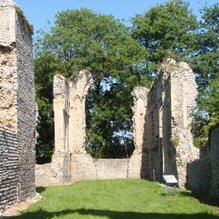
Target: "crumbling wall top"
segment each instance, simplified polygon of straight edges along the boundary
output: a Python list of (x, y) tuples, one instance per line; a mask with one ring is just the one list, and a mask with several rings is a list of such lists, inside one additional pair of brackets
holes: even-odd
[(145, 107), (147, 104), (147, 95), (149, 91), (150, 90), (146, 88), (141, 86), (137, 86), (137, 88), (136, 86), (132, 92), (132, 97), (133, 95), (134, 104), (140, 97), (144, 102)]
[(4, 6), (2, 7), (7, 6), (15, 6), (16, 4), (11, 0), (0, 0), (0, 5), (1, 7)]
[(54, 97), (56, 97), (60, 95), (62, 96), (67, 94), (68, 86), (67, 80), (64, 76), (60, 75), (59, 76), (58, 74), (54, 76), (53, 87), (53, 93)]
[(0, 45), (4, 47), (11, 47), (17, 42), (16, 37), (16, 31), (18, 27), (22, 28), (22, 32), (29, 36), (32, 36), (33, 32), (33, 28), (24, 15), (22, 10), (11, 0), (0, 0), (0, 19), (1, 23), (0, 32)]

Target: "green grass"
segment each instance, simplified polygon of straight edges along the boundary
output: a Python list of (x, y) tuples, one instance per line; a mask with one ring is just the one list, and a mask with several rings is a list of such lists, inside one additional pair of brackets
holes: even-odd
[(181, 218), (186, 219), (219, 219), (219, 216), (216, 211), (217, 209), (201, 203), (187, 192), (178, 190), (176, 196), (169, 194), (166, 198), (164, 195), (164, 189), (158, 183), (154, 183), (143, 180), (106, 180), (104, 181), (93, 181), (79, 182), (71, 185), (43, 188), (39, 189), (43, 197), (41, 201), (33, 205), (20, 215), (12, 218), (17, 219), (99, 219), (177, 219)]

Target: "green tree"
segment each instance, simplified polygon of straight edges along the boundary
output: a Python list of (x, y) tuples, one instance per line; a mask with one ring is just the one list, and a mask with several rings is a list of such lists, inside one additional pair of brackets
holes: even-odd
[(208, 136), (209, 130), (219, 123), (219, 21), (219, 3), (209, 7), (205, 7), (202, 12), (202, 19), (200, 23), (200, 27), (199, 34), (197, 37), (197, 43), (199, 46), (195, 56), (193, 58), (192, 62), (194, 71), (196, 72), (198, 85), (199, 85), (199, 91), (198, 108), (195, 114), (193, 129), (195, 136), (195, 144), (198, 146), (203, 146), (207, 145), (208, 141)]
[[(118, 20), (108, 15), (97, 14), (87, 9), (82, 9), (78, 10), (69, 10), (58, 13), (54, 25), (49, 32), (42, 34), (36, 45), (36, 58), (35, 65), (37, 92), (40, 115), (40, 119), (39, 128), (40, 132), (39, 145), (47, 145), (51, 146), (53, 143), (53, 134), (52, 125), (53, 121), (52, 110), (52, 78), (56, 72), (60, 73), (68, 77), (83, 69), (89, 70), (92, 74), (94, 82), (90, 89), (86, 102), (87, 124), (87, 150), (95, 157), (124, 157), (131, 154), (134, 146), (130, 132), (132, 131), (131, 108), (132, 102), (131, 91), (135, 85), (149, 83), (148, 77), (146, 73), (145, 62), (147, 52), (134, 40), (133, 40), (127, 27)], [(49, 137), (43, 135), (49, 131)]]
[(196, 49), (197, 46), (196, 41), (196, 32), (198, 27), (198, 23), (196, 18), (189, 9), (189, 5), (185, 2), (181, 0), (172, 0), (152, 8), (142, 15), (135, 16), (132, 20), (133, 25), (132, 30), (132, 35), (141, 45), (145, 47), (149, 54), (147, 58), (148, 64), (148, 70), (152, 75), (156, 74), (157, 69), (159, 65), (166, 57), (171, 56), (175, 58), (184, 60), (188, 61), (191, 56)]

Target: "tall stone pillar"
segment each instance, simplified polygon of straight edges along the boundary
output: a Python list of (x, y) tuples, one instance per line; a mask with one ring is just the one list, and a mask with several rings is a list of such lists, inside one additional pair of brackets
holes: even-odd
[(147, 113), (147, 98), (148, 90), (144, 87), (135, 87), (132, 93), (133, 98), (134, 102), (134, 105), (132, 109), (133, 111), (133, 132), (135, 149), (134, 153), (142, 153), (144, 141), (145, 133), (146, 111)]
[(84, 146), (86, 136), (85, 105), (85, 101), (88, 90), (92, 82), (91, 74), (86, 71), (80, 71), (78, 74), (67, 80), (65, 77), (58, 75), (54, 77), (53, 91), (54, 95), (54, 102), (53, 100), (55, 127), (55, 150), (52, 161), (52, 166), (57, 174), (56, 180), (60, 182), (67, 182), (71, 180), (72, 176), (72, 169), (74, 169), (74, 174), (76, 171), (77, 159), (80, 160), (78, 156), (83, 155), (83, 160), (86, 153)]
[(32, 27), (28, 22), (21, 11), (12, 1), (6, 0), (0, 0), (0, 86), (0, 161), (0, 191), (4, 193), (0, 195), (5, 198), (0, 198), (0, 211), (10, 205), (17, 201), (22, 201), (35, 195), (35, 139), (36, 107), (35, 100), (34, 77), (33, 65), (32, 42)]
[(69, 85), (70, 92), (69, 93), (70, 108), (69, 109), (69, 141), (68, 139), (69, 145), (69, 150), (71, 153), (78, 154), (82, 154), (86, 153), (85, 150), (84, 146), (86, 135), (86, 122), (85, 105), (85, 101), (88, 90), (92, 82), (92, 80), (91, 76), (88, 72), (84, 71), (80, 71), (79, 74), (72, 78)]
[(132, 93), (134, 104), (132, 108), (133, 114), (133, 137), (135, 149), (132, 156), (130, 157), (128, 165), (128, 171), (127, 177), (132, 178), (138, 178), (145, 177), (145, 168), (147, 168), (147, 165), (145, 161), (146, 159), (143, 148), (145, 144), (145, 125), (146, 121), (147, 105), (147, 97), (148, 91), (146, 88), (142, 87), (138, 86), (140, 87), (135, 87)]
[(65, 77), (60, 75), (56, 75), (54, 78), (53, 87), (54, 98), (53, 103), (54, 116), (55, 126), (55, 151), (58, 152), (68, 152), (68, 148), (66, 142), (67, 132), (66, 134), (67, 125), (66, 118), (68, 111), (68, 82), (65, 78)]
[(54, 82), (53, 86), (54, 92), (54, 102), (53, 100), (55, 127), (55, 152), (67, 152), (76, 154), (79, 153), (85, 153), (84, 145), (85, 141), (86, 134), (85, 127), (86, 129), (85, 112), (85, 101), (88, 90), (92, 82), (91, 75), (86, 71), (80, 71), (77, 75), (68, 80), (65, 77), (58, 75), (54, 77)]
[(195, 80), (195, 76), (192, 70), (187, 63), (183, 62), (176, 63), (173, 59), (168, 59), (162, 66), (162, 71), (169, 77), (170, 85), (170, 103), (171, 127), (169, 127), (171, 135), (170, 144), (171, 145), (167, 145), (169, 152), (171, 147), (174, 148), (175, 153), (172, 156), (171, 160), (175, 160), (176, 164), (177, 171), (177, 175), (180, 187), (185, 187), (186, 180), (186, 176), (187, 164), (190, 163), (199, 157), (199, 153), (198, 149), (194, 147), (193, 142), (193, 137), (191, 131), (192, 118), (193, 112), (196, 106), (197, 92), (197, 86)]

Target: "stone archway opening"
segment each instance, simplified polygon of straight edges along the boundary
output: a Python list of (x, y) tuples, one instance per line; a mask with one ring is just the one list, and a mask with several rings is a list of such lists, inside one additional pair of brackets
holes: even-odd
[(89, 154), (94, 158), (120, 159), (124, 158), (128, 158), (132, 155), (135, 148), (133, 140), (133, 128), (132, 115), (133, 117), (131, 106), (133, 101), (131, 94), (124, 85), (124, 83), (115, 78), (111, 76), (106, 77), (101, 79), (95, 79), (88, 91), (86, 98), (86, 129), (87, 133), (86, 138), (86, 149)]

